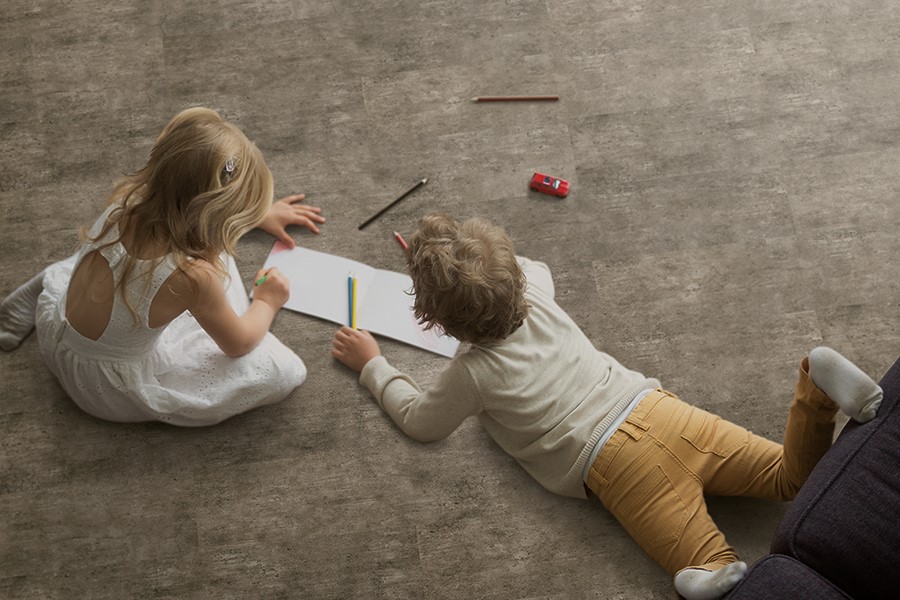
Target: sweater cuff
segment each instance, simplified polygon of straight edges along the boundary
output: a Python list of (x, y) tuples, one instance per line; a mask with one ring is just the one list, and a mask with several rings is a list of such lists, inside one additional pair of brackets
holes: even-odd
[(380, 398), (380, 392), (390, 379), (397, 375), (397, 370), (387, 362), (383, 356), (379, 355), (369, 360), (360, 372), (359, 379), (360, 384), (369, 389), (376, 399)]

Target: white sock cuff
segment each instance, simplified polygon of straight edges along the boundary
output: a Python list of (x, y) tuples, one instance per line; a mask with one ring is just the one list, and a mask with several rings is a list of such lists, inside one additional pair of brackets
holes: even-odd
[(813, 382), (840, 407), (843, 412), (858, 422), (865, 422), (874, 418), (883, 398), (883, 392), (876, 382), (849, 360), (833, 349), (823, 346), (812, 349), (809, 354), (809, 375)]
[(702, 568), (687, 568), (678, 572), (674, 579), (674, 585), (678, 593), (686, 600), (717, 600), (734, 588), (745, 576), (747, 569), (746, 563), (737, 561), (714, 571), (707, 570)]

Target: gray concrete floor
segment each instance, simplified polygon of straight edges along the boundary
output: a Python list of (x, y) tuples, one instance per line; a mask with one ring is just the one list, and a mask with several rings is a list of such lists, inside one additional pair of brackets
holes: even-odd
[[(392, 231), (411, 232), (421, 214), (434, 210), (487, 217), (506, 226), (523, 254), (551, 265), (561, 303), (598, 346), (695, 403), (776, 440), (781, 436), (798, 360), (810, 348), (823, 343), (837, 348), (877, 379), (894, 362), (900, 342), (896, 316), (900, 170), (900, 15), (892, 1), (581, 0), (436, 1), (309, 0), (3, 1), (0, 19), (0, 297), (75, 247), (79, 226), (95, 217), (115, 177), (140, 167), (157, 132), (173, 114), (192, 104), (217, 108), (258, 142), (275, 174), (278, 195), (303, 191), (329, 218), (320, 236), (295, 231), (300, 244), (395, 270), (404, 268)], [(272, 329), (308, 363), (310, 379), (285, 401), (204, 430), (103, 423), (76, 409), (40, 362), (34, 337), (0, 359), (0, 598), (582, 598), (599, 599), (674, 598), (668, 577), (635, 546), (599, 503), (556, 497), (539, 488), (470, 421), (446, 441), (424, 446), (407, 440), (386, 420), (351, 374), (328, 356), (333, 325), (283, 311)], [(759, 500), (713, 499), (710, 508), (731, 542), (749, 562), (764, 554), (784, 506)], [(382, 350), (399, 366), (427, 384), (447, 360), (386, 340)], [(571, 180), (575, 191), (564, 201), (528, 192), (531, 172), (546, 171)], [(247, 280), (262, 263), (273, 241), (259, 231), (242, 240), (238, 262)], [(355, 225), (422, 176), (430, 183), (361, 233)], [(472, 104), (473, 95), (559, 93), (554, 104)]]

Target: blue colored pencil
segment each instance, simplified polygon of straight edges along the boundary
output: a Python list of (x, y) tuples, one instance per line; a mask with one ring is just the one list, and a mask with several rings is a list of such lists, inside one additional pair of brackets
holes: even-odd
[(347, 324), (352, 327), (353, 323), (353, 276), (348, 274), (348, 320)]

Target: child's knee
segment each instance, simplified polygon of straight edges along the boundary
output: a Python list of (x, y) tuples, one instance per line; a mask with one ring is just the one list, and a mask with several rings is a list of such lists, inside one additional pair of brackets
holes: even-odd
[(796, 497), (804, 482), (791, 479), (785, 472), (779, 480), (778, 484), (776, 487), (777, 500), (784, 501), (792, 501)]

